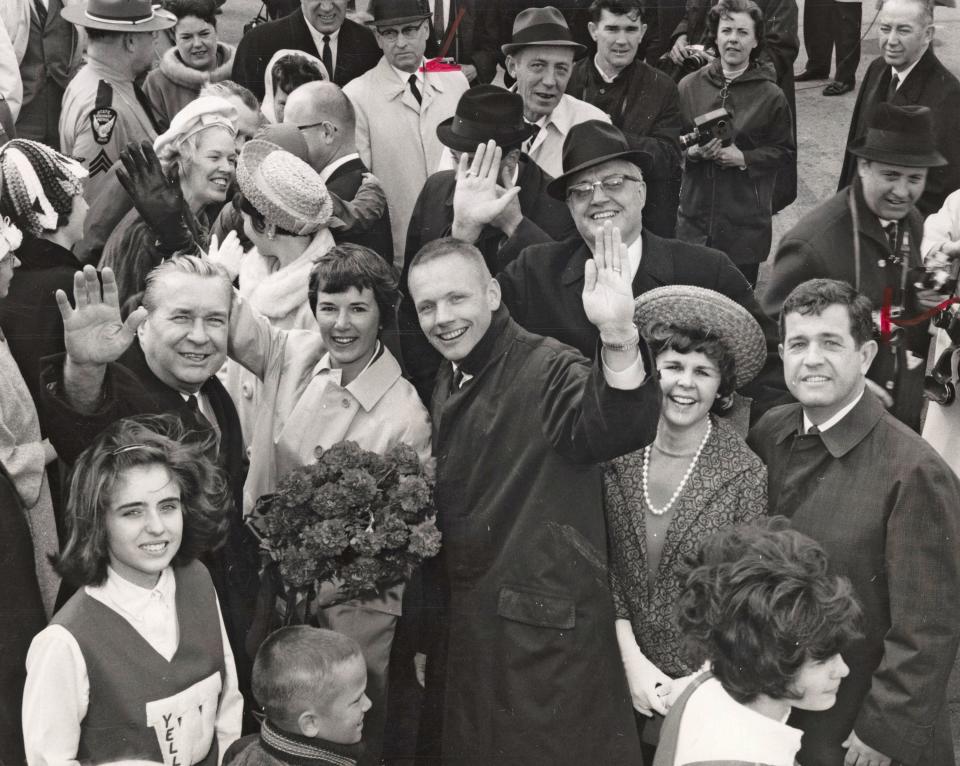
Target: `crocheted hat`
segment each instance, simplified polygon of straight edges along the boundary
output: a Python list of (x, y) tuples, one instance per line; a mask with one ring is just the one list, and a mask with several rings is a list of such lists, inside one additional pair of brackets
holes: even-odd
[(58, 228), (60, 216), (70, 214), (73, 207), (73, 198), (83, 193), (83, 180), (89, 172), (78, 162), (41, 143), (24, 139), (12, 139), (0, 149), (0, 211), (11, 219), (18, 229), (35, 237)]
[(758, 374), (766, 359), (766, 343), (762, 329), (756, 319), (744, 308), (725, 295), (709, 289), (687, 285), (668, 285), (648, 291), (635, 299), (634, 321), (644, 335), (653, 322), (697, 327), (718, 338), (734, 356), (736, 388), (741, 388)]
[(327, 224), (332, 214), (332, 202), (322, 179), (310, 165), (273, 143), (259, 139), (252, 139), (243, 146), (237, 166), (237, 181), (244, 196), (269, 223), (297, 235), (312, 234)]

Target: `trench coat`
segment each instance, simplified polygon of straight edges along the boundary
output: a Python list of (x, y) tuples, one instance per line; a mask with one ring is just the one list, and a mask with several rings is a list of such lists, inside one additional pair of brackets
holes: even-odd
[[(427, 657), (428, 696), (441, 701), (443, 764), (524, 764), (634, 766), (642, 761), (630, 699), (614, 632), (615, 615), (608, 580), (600, 462), (637, 449), (653, 440), (658, 423), (660, 394), (656, 376), (650, 374), (637, 389), (621, 390), (607, 386), (600, 368), (567, 346), (523, 330), (501, 305), (485, 335), (460, 366), (475, 377), (452, 393), (452, 365), (442, 365), (431, 407), (437, 474), (435, 497), (443, 542), (439, 563), (446, 592), (446, 650)], [(648, 372), (654, 369), (650, 352), (642, 342), (643, 361)]]
[(385, 57), (372, 69), (343, 88), (357, 112), (356, 145), (362, 161), (381, 180), (390, 211), (394, 249), (394, 262), (399, 268), (406, 239), (407, 228), (416, 200), (428, 177), (438, 168), (443, 148), (435, 130), (441, 122), (454, 115), (458, 101), (470, 85), (461, 72), (424, 72), (421, 87), (422, 105), (418, 104), (407, 85), (401, 81)]
[(798, 435), (803, 417), (799, 403), (773, 409), (751, 431), (748, 443), (767, 464), (769, 512), (789, 516), (795, 529), (817, 540), (827, 552), (831, 572), (849, 578), (864, 613), (863, 638), (849, 643), (842, 654), (851, 671), (841, 684), (836, 704), (826, 712), (794, 711), (789, 722), (806, 732), (798, 760), (804, 766), (842, 766), (846, 750), (840, 746), (852, 729), (867, 744), (904, 765), (949, 766), (954, 763), (945, 690), (960, 640), (960, 563), (956, 542), (960, 533), (960, 480), (923, 440), (890, 415), (870, 390), (840, 422), (821, 435)]
[[(767, 287), (760, 303), (771, 318), (777, 319), (784, 301), (791, 291), (802, 282), (815, 278), (832, 278), (848, 282), (873, 302), (875, 311), (880, 310), (886, 286), (894, 289), (893, 300), (895, 306), (902, 302), (907, 316), (915, 316), (921, 312), (913, 303), (913, 291), (908, 287), (905, 295), (901, 295), (902, 269), (891, 261), (889, 241), (879, 219), (867, 208), (858, 178), (851, 190), (844, 190), (812, 210), (782, 237), (775, 254)], [(928, 321), (914, 327), (906, 328), (900, 344), (883, 343), (868, 373), (868, 377), (890, 391), (894, 399), (892, 414), (915, 430), (919, 430), (923, 396), (924, 364), (919, 363), (911, 369), (906, 354), (925, 359), (929, 346)], [(901, 226), (900, 243), (907, 252), (907, 268), (919, 268), (923, 221), (916, 209), (911, 209)], [(853, 246), (854, 230), (850, 204), (851, 193), (855, 201), (859, 226), (857, 232), (861, 255), (861, 271), (858, 281), (855, 254)], [(908, 276), (905, 284), (910, 285), (915, 281)]]
[[(891, 103), (898, 106), (921, 105), (931, 108), (933, 119), (935, 147), (949, 161), (946, 166), (930, 168), (924, 191), (916, 205), (924, 217), (937, 212), (949, 194), (960, 188), (960, 143), (956, 138), (956, 127), (960, 119), (960, 80), (939, 61), (931, 45), (899, 87)], [(881, 56), (870, 63), (863, 78), (852, 116), (847, 142), (848, 147), (866, 133), (870, 113), (878, 102), (885, 101), (891, 78), (891, 69)], [(844, 156), (838, 186), (838, 191), (851, 184), (857, 176), (857, 158), (848, 152)]]

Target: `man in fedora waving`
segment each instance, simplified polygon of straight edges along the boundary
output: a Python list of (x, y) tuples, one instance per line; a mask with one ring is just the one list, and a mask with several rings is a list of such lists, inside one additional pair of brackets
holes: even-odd
[[(848, 149), (857, 161), (857, 177), (850, 186), (808, 213), (779, 243), (762, 306), (769, 315), (776, 319), (788, 294), (799, 284), (811, 278), (830, 278), (846, 281), (873, 303), (875, 328), (880, 330), (879, 313), (886, 300), (892, 318), (917, 316), (926, 304), (936, 305), (943, 297), (914, 286), (923, 281), (920, 248), (923, 232), (923, 217), (914, 205), (923, 193), (929, 168), (943, 166), (947, 162), (935, 148), (933, 118), (929, 108), (879, 103), (875, 109), (865, 136)], [(902, 329), (893, 326), (888, 336), (878, 336), (881, 346), (868, 373), (867, 384), (899, 420), (919, 431), (926, 357), (929, 344), (928, 320)]]
[(171, 13), (152, 6), (150, 0), (88, 0), (82, 4), (69, 6), (60, 12), (64, 19), (86, 30), (88, 40), (85, 64), (69, 84), (64, 95), (59, 129), (62, 153), (79, 158), (90, 174), (83, 195), (91, 205), (101, 191), (107, 172), (118, 158), (120, 150), (130, 142), (152, 141), (167, 127), (159, 123), (136, 80), (150, 69), (153, 62), (155, 32), (173, 27), (177, 20)]

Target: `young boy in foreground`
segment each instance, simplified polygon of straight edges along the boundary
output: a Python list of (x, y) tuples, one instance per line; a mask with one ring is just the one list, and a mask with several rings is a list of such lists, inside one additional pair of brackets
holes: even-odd
[(305, 626), (293, 626), (279, 629), (268, 637), (257, 652), (252, 673), (252, 692), (266, 715), (259, 735), (250, 735), (237, 741), (226, 751), (223, 766), (277, 766), (281, 764), (354, 766), (359, 758), (364, 716), (371, 704), (365, 693), (366, 681), (366, 665), (358, 644), (352, 639), (333, 631)]

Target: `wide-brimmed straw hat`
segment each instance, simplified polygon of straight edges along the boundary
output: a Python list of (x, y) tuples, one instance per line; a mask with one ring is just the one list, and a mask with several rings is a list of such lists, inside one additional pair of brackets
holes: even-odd
[(514, 20), (511, 41), (501, 46), (501, 50), (504, 55), (510, 55), (528, 46), (572, 47), (577, 58), (586, 52), (586, 46), (574, 41), (565, 18), (559, 10), (551, 5), (541, 8), (528, 8), (518, 13)]
[(440, 123), (436, 129), (439, 140), (447, 147), (462, 152), (474, 152), (478, 145), (492, 139), (501, 147), (512, 148), (521, 144), (530, 137), (534, 128), (523, 120), (523, 100), (521, 96), (490, 84), (479, 85), (464, 92), (457, 105), (455, 116)]
[(766, 343), (763, 331), (756, 319), (743, 307), (724, 295), (709, 289), (687, 285), (668, 285), (645, 292), (635, 299), (634, 321), (643, 334), (653, 323), (660, 322), (673, 325), (697, 327), (718, 338), (734, 356), (736, 388), (740, 388), (755, 377), (764, 365), (766, 357)]
[(321, 177), (310, 165), (274, 143), (253, 138), (244, 145), (237, 164), (237, 181), (243, 195), (264, 218), (267, 222), (295, 235), (304, 235), (314, 233), (329, 222), (332, 214), (332, 200)]
[(373, 18), (365, 23), (374, 26), (380, 26), (401, 25), (430, 18), (431, 14), (427, 0), (372, 0), (368, 8), (368, 12)]
[(899, 106), (880, 101), (874, 108), (868, 118), (867, 133), (848, 148), (851, 154), (868, 160), (906, 167), (934, 167), (946, 165), (947, 161), (937, 149), (934, 137), (933, 114), (927, 106)]
[(168, 11), (152, 4), (150, 0), (88, 0), (83, 3), (66, 7), (61, 10), (61, 16), (70, 23), (87, 28), (111, 31), (132, 32), (151, 32), (172, 28), (177, 22), (176, 16)]
[(599, 120), (591, 120), (572, 127), (565, 138), (562, 150), (562, 174), (547, 185), (547, 193), (559, 200), (565, 200), (567, 184), (572, 176), (584, 170), (614, 159), (624, 159), (636, 164), (644, 174), (649, 173), (653, 160), (648, 152), (631, 148), (624, 134), (615, 126)]

